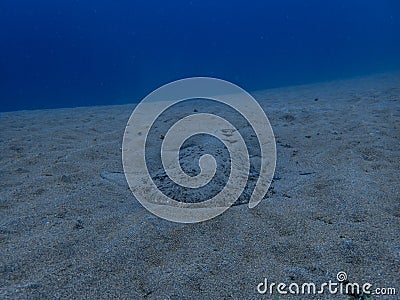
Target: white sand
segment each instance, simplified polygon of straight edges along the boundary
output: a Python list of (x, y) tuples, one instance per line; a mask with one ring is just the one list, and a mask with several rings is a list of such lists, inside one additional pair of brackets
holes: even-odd
[[(244, 205), (234, 206), (217, 218), (198, 224), (186, 225), (173, 223), (157, 218), (142, 207), (133, 197), (122, 174), (121, 147), (124, 128), (135, 105), (0, 113), (0, 298), (89, 299), (114, 297), (136, 299), (272, 299), (276, 296), (257, 295), (256, 286), (265, 277), (274, 282), (326, 282), (335, 279), (337, 271), (345, 271), (353, 282), (371, 282), (376, 287), (395, 287), (399, 295), (400, 253), (400, 73), (388, 73), (363, 78), (253, 92), (267, 114), (276, 136), (278, 153), (275, 179), (266, 198), (253, 210)], [(346, 295), (331, 298), (346, 299)], [(297, 295), (292, 299), (304, 299)]]

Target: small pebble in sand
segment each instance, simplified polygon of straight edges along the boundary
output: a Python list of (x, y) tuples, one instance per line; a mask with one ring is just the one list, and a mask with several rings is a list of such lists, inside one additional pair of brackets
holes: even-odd
[(74, 227), (74, 229), (78, 229), (76, 230), (82, 229), (84, 228), (83, 223), (82, 221), (78, 219), (75, 224)]

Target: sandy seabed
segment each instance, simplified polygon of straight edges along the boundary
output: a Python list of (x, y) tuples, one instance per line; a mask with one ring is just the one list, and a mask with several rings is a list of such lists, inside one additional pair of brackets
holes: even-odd
[[(292, 283), (335, 281), (338, 271), (346, 272), (350, 282), (372, 283), (374, 287), (395, 287), (397, 296), (373, 296), (377, 299), (397, 299), (400, 292), (400, 73), (395, 72), (330, 82), (266, 90), (252, 93), (266, 112), (275, 134), (277, 146), (277, 164), (274, 180), (264, 200), (255, 209), (248, 209), (247, 205), (236, 205), (212, 220), (196, 224), (179, 224), (163, 220), (146, 211), (133, 196), (123, 176), (121, 157), (121, 148), (124, 129), (134, 105), (12, 112), (0, 114), (0, 298), (17, 299), (277, 299), (278, 295), (258, 295), (256, 287), (261, 281)], [(348, 299), (347, 295), (325, 295), (280, 296), (281, 299)]]

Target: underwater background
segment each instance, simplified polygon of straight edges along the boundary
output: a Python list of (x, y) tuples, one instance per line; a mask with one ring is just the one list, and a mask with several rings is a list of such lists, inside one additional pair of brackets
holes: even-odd
[(1, 111), (131, 103), (139, 101), (151, 91), (170, 81), (193, 76), (209, 76), (229, 80), (249, 91), (274, 87), (338, 79), (354, 76), (400, 69), (400, 1), (345, 0), (325, 1), (316, 0), (232, 1), (199, 0), (183, 1), (54, 1), (1, 0), (0, 5), (0, 83)]

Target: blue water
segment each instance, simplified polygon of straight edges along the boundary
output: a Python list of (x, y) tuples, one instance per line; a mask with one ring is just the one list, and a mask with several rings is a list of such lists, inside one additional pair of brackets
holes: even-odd
[(400, 0), (341, 0), (323, 1), (319, 0), (229, 1), (204, 0), (182, 1), (137, 1), (133, 0), (107, 1), (1, 0), (0, 5), (0, 85), (1, 111), (29, 109), (129, 103), (137, 102), (154, 89), (173, 80), (191, 76), (211, 76), (231, 81), (250, 91), (258, 89), (327, 80), (390, 70), (400, 69)]

